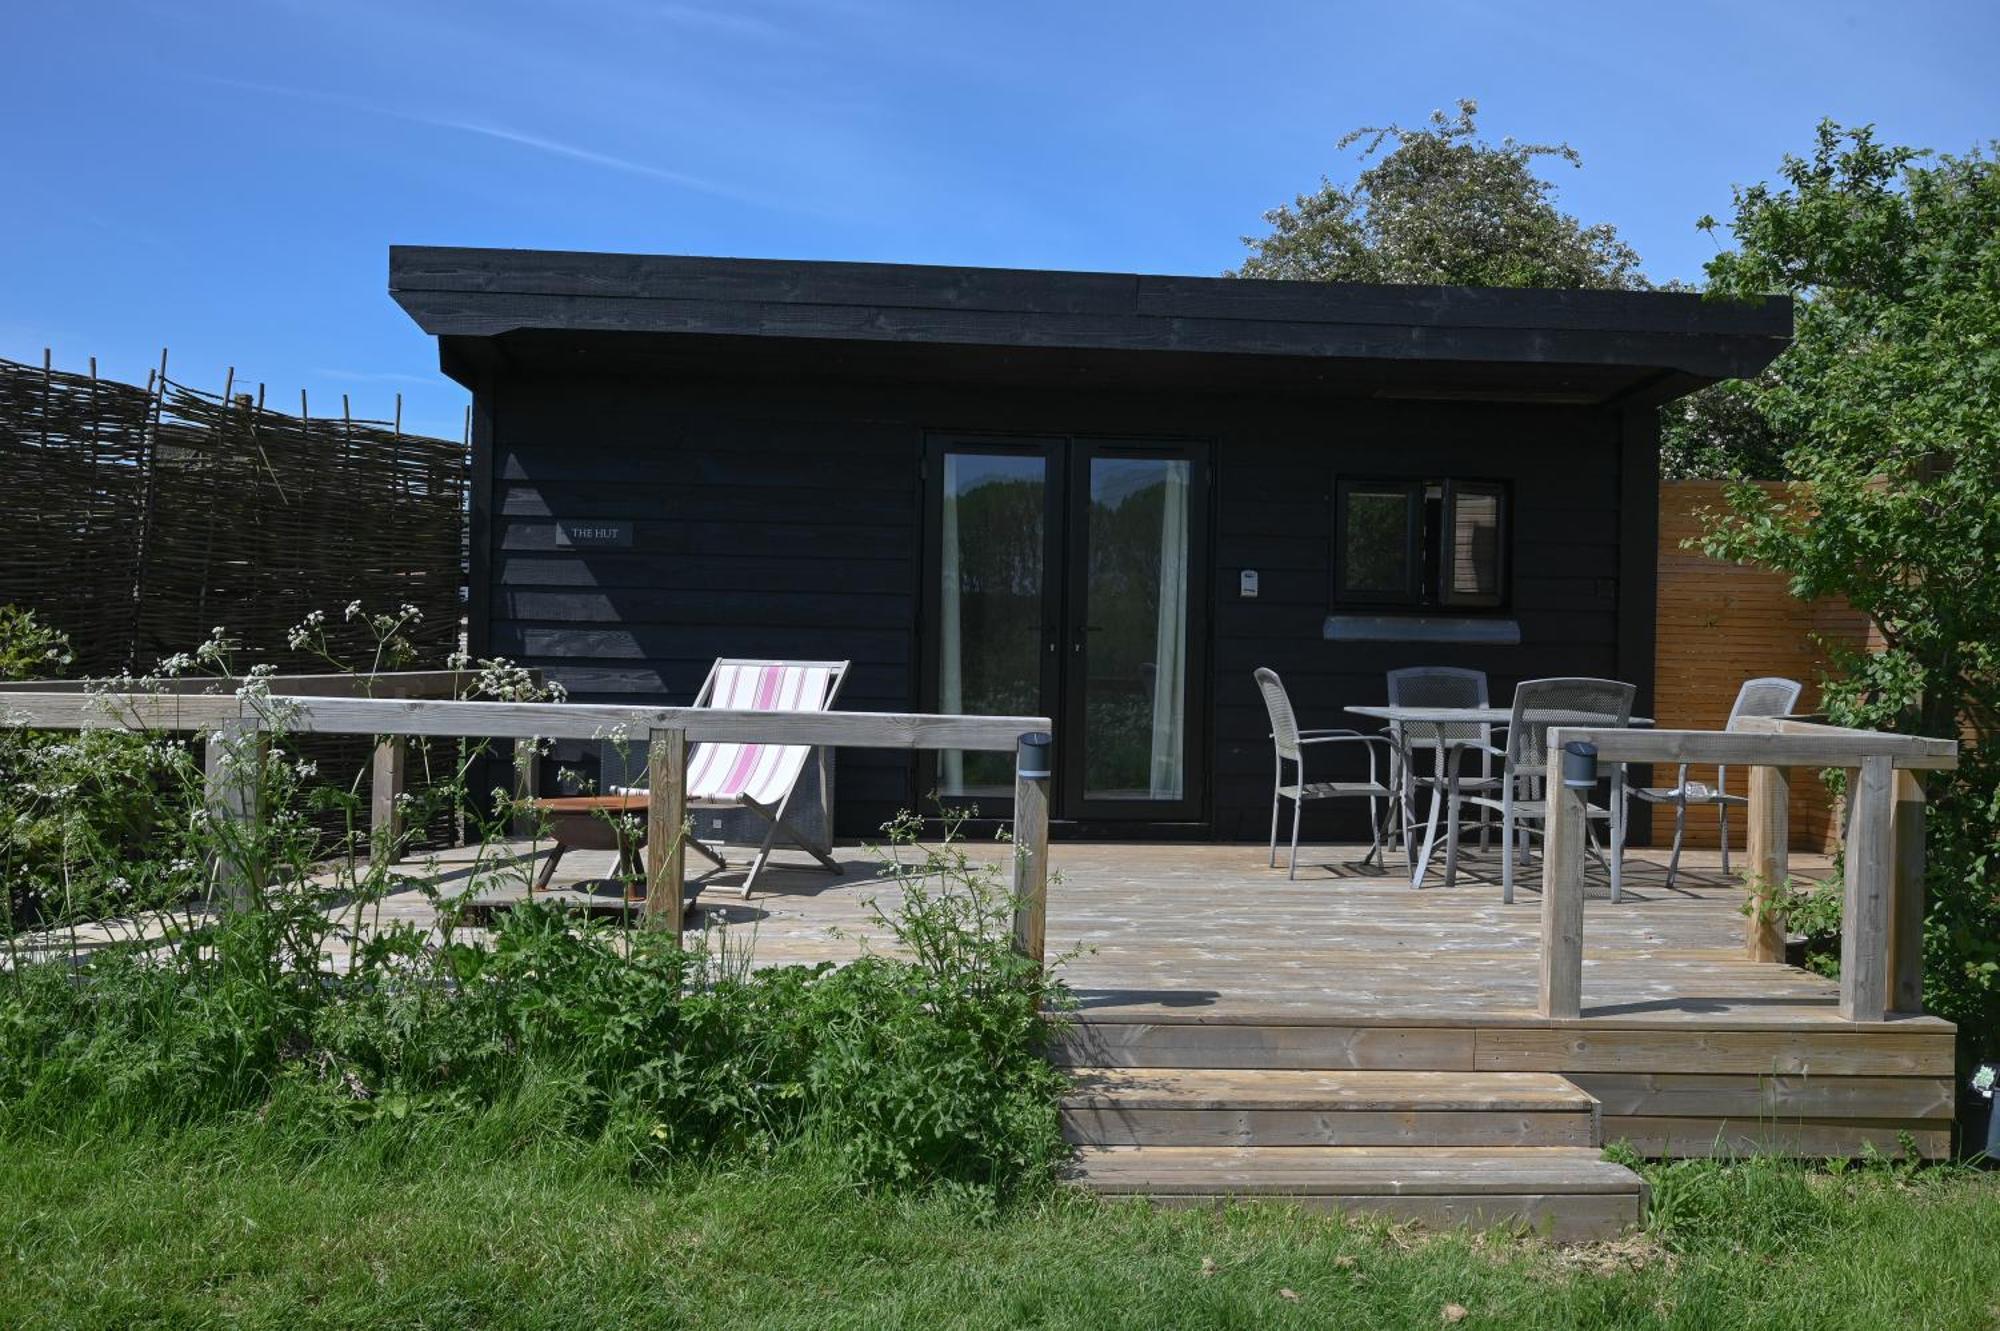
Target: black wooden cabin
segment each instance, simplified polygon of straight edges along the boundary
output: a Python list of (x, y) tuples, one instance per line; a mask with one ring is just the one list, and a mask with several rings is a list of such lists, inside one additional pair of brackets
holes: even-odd
[[(1052, 797), (1058, 832), (1261, 840), (1268, 824), (1272, 753), (1251, 670), (1267, 664), (1282, 673), (1306, 726), (1349, 725), (1343, 705), (1384, 700), (1384, 670), (1417, 663), (1479, 666), (1503, 702), (1517, 679), (1569, 673), (1632, 680), (1649, 708), (1654, 655), (1658, 407), (1707, 383), (1757, 373), (1789, 340), (1790, 302), (1719, 303), (1688, 294), (1343, 285), (1144, 275), (396, 246), (390, 254), (391, 295), (439, 343), (442, 370), (474, 393), (469, 622), (473, 651), (541, 667), (583, 700), (688, 703), (716, 656), (853, 660), (844, 708), (1045, 714), (1055, 718), (1060, 756)], [(840, 754), (838, 827), (857, 836), (941, 789), (1004, 816), (1006, 781), (979, 759)], [(1307, 836), (1363, 835), (1351, 801), (1311, 808)]]

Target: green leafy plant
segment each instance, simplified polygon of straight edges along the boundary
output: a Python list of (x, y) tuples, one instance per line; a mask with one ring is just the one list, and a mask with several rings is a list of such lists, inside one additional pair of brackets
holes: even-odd
[(1798, 483), (1788, 495), (1744, 485), (1730, 489), (1725, 510), (1710, 515), (1702, 547), (1712, 557), (1755, 563), (1786, 574), (1801, 600), (1840, 597), (1870, 617), (1882, 643), (1876, 651), (1837, 650), (1823, 705), (1837, 722), (1961, 739), (1959, 770), (1928, 776), (1926, 1004), (1962, 1025), (1966, 1058), (1991, 1053), (2000, 1034), (2000, 760), (1992, 739), (2000, 708), (2000, 449), (2000, 164), (1980, 151), (1956, 158), (1880, 143), (1869, 128), (1848, 129), (1826, 122), (1810, 155), (1785, 159), (1781, 182), (1738, 189), (1730, 229), (1737, 246), (1710, 263), (1711, 290), (1720, 298), (1789, 293), (1797, 300), (1796, 342), (1752, 392), (1756, 409), (1785, 443), (1784, 468)]
[[(995, 867), (965, 855), (952, 820), (943, 841), (920, 842), (913, 816), (889, 825), (889, 880), (875, 912), (882, 949), (846, 966), (760, 968), (726, 932), (690, 938), (598, 923), (546, 902), (517, 905), (473, 929), (470, 897), (526, 875), (507, 842), (511, 797), (473, 798), (478, 751), (461, 750), (432, 793), (458, 802), (477, 842), (471, 871), (449, 895), (426, 875), (370, 858), (358, 789), (327, 788), (287, 747), (287, 701), (268, 695), (268, 671), (234, 671), (221, 633), (173, 670), (211, 664), (238, 691), (257, 695), (268, 729), (222, 734), (209, 777), (249, 788), (259, 818), (226, 817), (209, 805), (203, 771), (188, 745), (141, 734), (165, 764), (156, 795), (178, 814), (177, 878), (161, 878), (158, 915), (98, 926), (86, 948), (75, 930), (8, 928), (8, 967), (0, 979), (0, 1137), (251, 1122), (308, 1154), (357, 1135), (392, 1151), (425, 1135), (506, 1119), (521, 1140), (585, 1146), (649, 1173), (689, 1157), (756, 1158), (804, 1152), (856, 1185), (940, 1189), (992, 1202), (1048, 1178), (1062, 1149), (1056, 1106), (1062, 1079), (1041, 1054), (1062, 987), (1012, 948), (1013, 903)], [(72, 740), (66, 760), (101, 777), (97, 798), (50, 790), (50, 816), (96, 826), (58, 847), (55, 862), (74, 877), (107, 868), (116, 820), (128, 815), (113, 769), (78, 745), (130, 737), (98, 730)], [(487, 697), (547, 698), (532, 676), (504, 662), (482, 663), (473, 691)], [(382, 910), (392, 892), (428, 893), (437, 930), (394, 923)], [(144, 864), (155, 841), (137, 837), (116, 862)], [(316, 805), (345, 814), (331, 833), (307, 816)], [(384, 639), (403, 627), (394, 614), (368, 620)], [(398, 658), (386, 645), (370, 666)]]
[(63, 677), (73, 658), (68, 637), (58, 630), (39, 621), (34, 612), (14, 605), (0, 605), (0, 680), (56, 679)]

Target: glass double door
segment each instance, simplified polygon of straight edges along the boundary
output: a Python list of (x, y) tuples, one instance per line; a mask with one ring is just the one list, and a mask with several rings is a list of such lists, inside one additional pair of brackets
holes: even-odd
[[(1059, 819), (1184, 821), (1200, 816), (1204, 627), (1200, 619), (1206, 536), (1206, 451), (1199, 445), (1087, 439), (932, 440), (928, 465), (931, 511), (925, 667), (931, 705), (944, 713), (1049, 715), (1056, 723), (1057, 766), (1051, 800)], [(946, 804), (978, 804), (982, 815), (1005, 815), (1012, 792), (1012, 755), (947, 752), (939, 755), (930, 779)]]

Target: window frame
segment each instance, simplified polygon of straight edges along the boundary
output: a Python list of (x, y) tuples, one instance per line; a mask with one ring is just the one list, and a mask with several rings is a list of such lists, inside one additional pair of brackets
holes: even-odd
[[(1333, 494), (1333, 536), (1330, 566), (1331, 605), (1336, 608), (1364, 608), (1418, 614), (1443, 610), (1458, 612), (1503, 611), (1511, 605), (1512, 486), (1503, 480), (1464, 476), (1359, 474), (1336, 476)], [(1377, 493), (1399, 489), (1406, 495), (1407, 584), (1402, 592), (1349, 591), (1344, 585), (1350, 497), (1354, 492)], [(1491, 495), (1498, 500), (1497, 589), (1492, 595), (1456, 593), (1450, 588), (1457, 560), (1454, 545), (1456, 498), (1462, 494)], [(1430, 532), (1428, 491), (1435, 486), (1438, 491), (1437, 531)]]
[[(1509, 557), (1511, 500), (1508, 487), (1503, 482), (1447, 477), (1442, 483), (1437, 572), (1437, 604), (1458, 609), (1498, 609), (1508, 604), (1510, 563)], [(1459, 496), (1468, 494), (1494, 497), (1496, 516), (1495, 555), (1496, 565), (1495, 590), (1489, 594), (1456, 592), (1454, 585), (1457, 566), (1456, 528), (1456, 503)]]
[[(1424, 564), (1423, 513), (1425, 482), (1419, 479), (1391, 477), (1341, 477), (1336, 481), (1332, 570), (1333, 603), (1344, 605), (1394, 606), (1421, 607), (1423, 603)], [(1401, 489), (1405, 498), (1406, 570), (1405, 587), (1401, 592), (1381, 591), (1350, 591), (1345, 587), (1344, 577), (1349, 517), (1349, 496), (1356, 491), (1378, 493)]]

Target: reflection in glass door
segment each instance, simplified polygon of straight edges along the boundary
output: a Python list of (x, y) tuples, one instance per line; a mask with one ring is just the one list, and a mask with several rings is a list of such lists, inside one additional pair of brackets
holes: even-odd
[[(1048, 461), (1039, 451), (1033, 454), (952, 451), (943, 454), (937, 573), (937, 710), (949, 714), (1034, 715), (1043, 709), (1044, 572)], [(1013, 757), (1004, 753), (945, 751), (939, 758), (936, 787), (941, 797), (1012, 797)]]
[[(1201, 446), (1078, 439), (953, 439), (934, 442), (925, 643), (926, 703), (943, 713), (1048, 716), (1056, 722), (1058, 765), (1051, 794), (1055, 815), (1064, 820), (1192, 820), (1200, 815), (1204, 623), (1197, 589), (1204, 564), (1205, 480)], [(1008, 817), (1013, 785), (1012, 754), (945, 752), (924, 767), (926, 790), (991, 817)]]
[(1083, 524), (1082, 610), (1086, 621), (1079, 657), (1084, 801), (1145, 801), (1178, 803), (1186, 797), (1191, 463), (1183, 458), (1088, 456), (1087, 507)]

